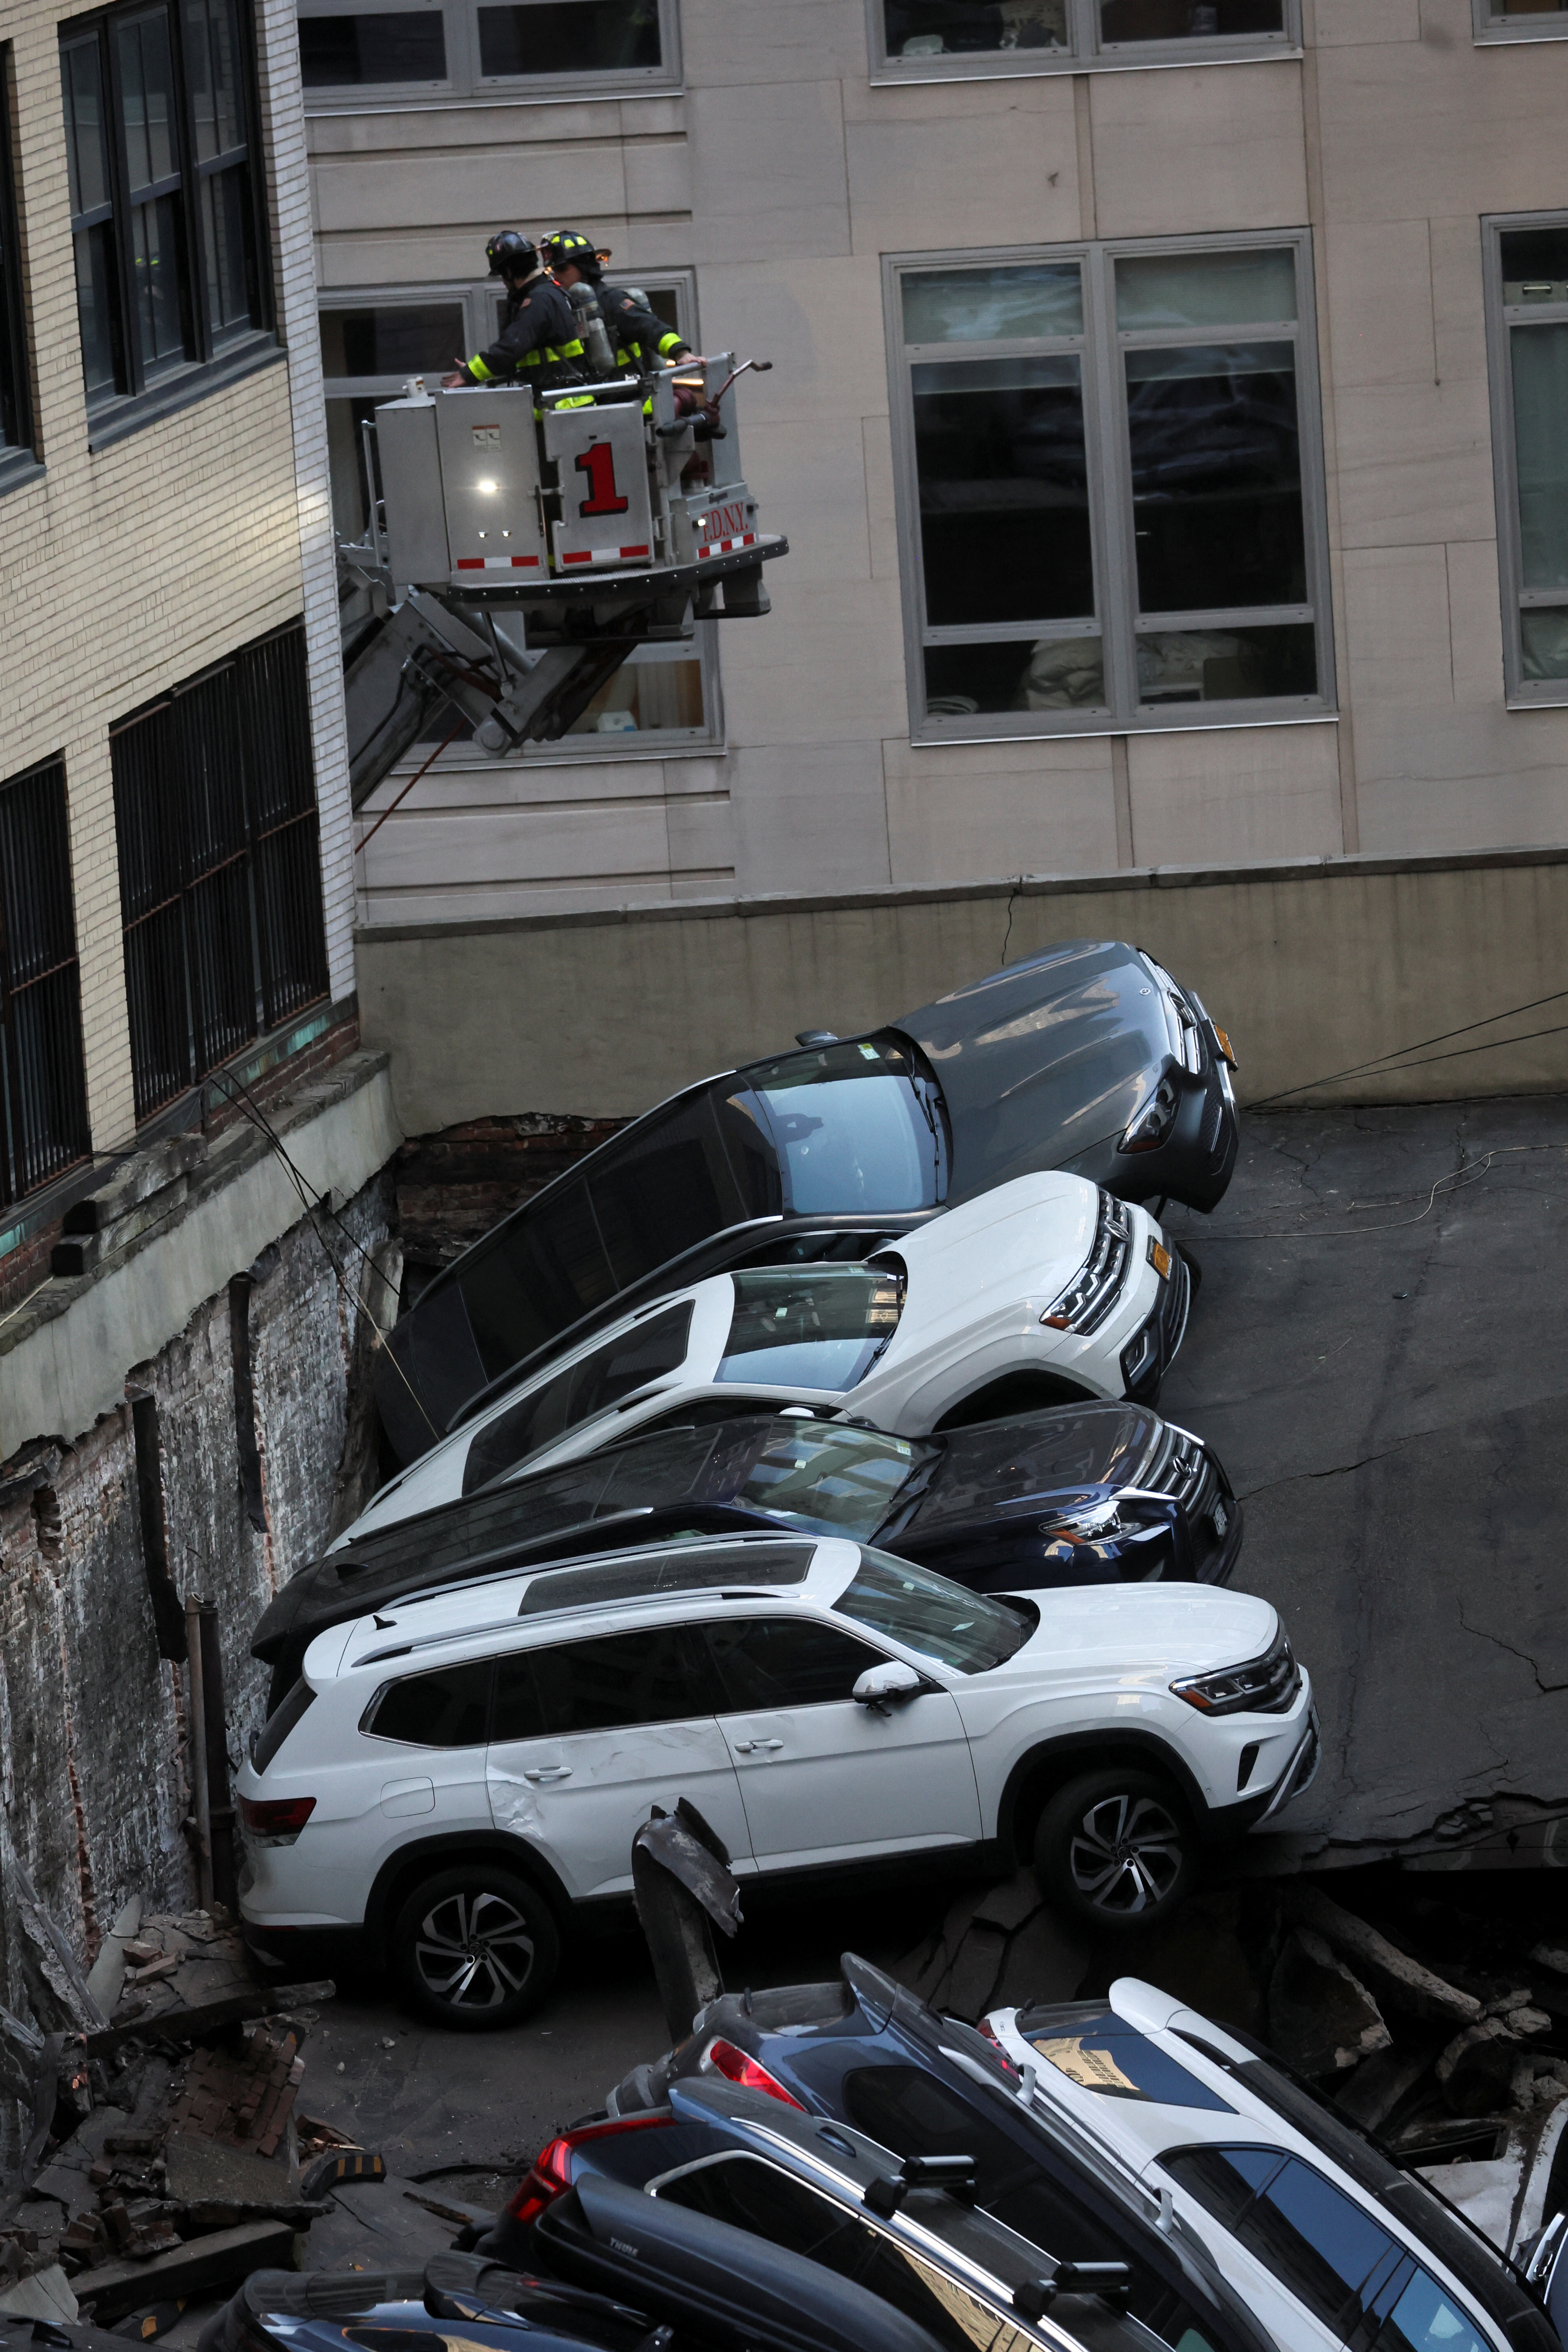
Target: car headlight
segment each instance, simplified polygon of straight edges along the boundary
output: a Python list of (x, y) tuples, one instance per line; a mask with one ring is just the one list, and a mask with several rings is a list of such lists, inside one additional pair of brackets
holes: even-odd
[(1095, 1331), (1108, 1316), (1125, 1280), (1129, 1263), (1132, 1229), (1131, 1215), (1123, 1203), (1100, 1188), (1096, 1234), (1089, 1259), (1072, 1282), (1039, 1317), (1043, 1326), (1084, 1336)]
[(1287, 1637), (1282, 1633), (1265, 1655), (1233, 1667), (1177, 1681), (1169, 1685), (1173, 1695), (1206, 1715), (1215, 1716), (1246, 1712), (1285, 1712), (1293, 1702), (1302, 1681)]
[(1175, 1120), (1180, 1099), (1173, 1073), (1166, 1071), (1121, 1138), (1118, 1149), (1125, 1154), (1150, 1151), (1163, 1147), (1168, 1140)]

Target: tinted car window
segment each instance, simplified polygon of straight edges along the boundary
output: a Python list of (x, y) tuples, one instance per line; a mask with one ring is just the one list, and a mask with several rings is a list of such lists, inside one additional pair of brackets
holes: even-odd
[(1491, 2352), (1490, 2346), (1427, 2271), (1402, 2264), (1388, 2289), (1375, 2299), (1379, 2314), (1386, 2313), (1373, 2341), (1373, 2352)]
[(931, 1207), (943, 1198), (946, 1185), (945, 1137), (939, 1094), (919, 1072), (909, 1048), (895, 1038), (883, 1037), (807, 1050), (749, 1070), (785, 1162), (791, 1210), (796, 1213), (862, 1209), (874, 1213)]
[(578, 1424), (660, 1377), (677, 1370), (685, 1360), (692, 1315), (689, 1300), (642, 1322), (522, 1398), (479, 1430), (470, 1444), (463, 1472), (463, 1493), (468, 1495)]
[(513, 1654), (500, 1660), (493, 1738), (497, 1741), (553, 1737), (682, 1720), (713, 1712), (703, 1652), (685, 1628), (660, 1628), (580, 1641)]
[(1297, 2158), (1256, 2147), (1174, 2150), (1162, 2159), (1173, 2177), (1222, 2220), (1242, 2243), (1322, 2322), (1346, 2334), (1359, 2315), (1358, 2290), (1393, 2250), (1394, 2241), (1352, 2200)]
[(487, 1736), (492, 1662), (486, 1660), (399, 1678), (386, 1685), (373, 1702), (360, 1727), (377, 1738), (437, 1748), (454, 1748), (484, 1745)]
[(251, 1760), (258, 1774), (264, 1774), (289, 1736), (303, 1717), (317, 1696), (313, 1688), (301, 1678), (295, 1682), (278, 1707), (268, 1719), (254, 1749)]
[(1110, 2097), (1157, 2103), (1221, 2113), (1235, 2113), (1231, 2105), (1197, 2080), (1185, 2067), (1110, 2011), (1088, 2018), (1075, 2009), (1059, 2020), (1030, 2011), (1025, 2030), (1038, 2054), (1075, 2084)]
[(668, 2181), (658, 2191), (661, 2199), (739, 2227), (812, 2261), (863, 2286), (925, 2328), (947, 2352), (1021, 2352), (1029, 2340), (1011, 2319), (914, 2252), (887, 2238), (827, 2198), (760, 2158), (723, 2158)]
[(752, 1269), (734, 1274), (735, 1310), (716, 1377), (721, 1382), (772, 1383), (831, 1391), (850, 1388), (864, 1377), (896, 1329), (901, 1309), (901, 1283), (894, 1273), (857, 1267), (817, 1267), (810, 1270)]
[(803, 1582), (815, 1557), (815, 1548), (806, 1541), (781, 1537), (777, 1541), (714, 1542), (667, 1554), (640, 1554), (614, 1559), (598, 1566), (562, 1569), (541, 1573), (530, 1582), (518, 1607), (520, 1617), (566, 1607), (582, 1608), (616, 1600), (670, 1591), (721, 1588), (726, 1584), (781, 1586)]
[(885, 1663), (885, 1654), (832, 1628), (806, 1618), (775, 1619), (755, 1618), (710, 1624), (706, 1628), (709, 1645), (718, 1668), (724, 1707), (732, 1710), (807, 1706), (850, 1701), (854, 1683), (866, 1669)]

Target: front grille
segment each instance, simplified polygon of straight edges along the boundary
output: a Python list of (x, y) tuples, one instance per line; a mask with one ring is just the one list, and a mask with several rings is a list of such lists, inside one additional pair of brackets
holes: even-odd
[(1282, 1637), (1260, 1663), (1263, 1688), (1250, 1705), (1250, 1712), (1287, 1712), (1294, 1703), (1301, 1685), (1301, 1674), (1294, 1660), (1288, 1638)]

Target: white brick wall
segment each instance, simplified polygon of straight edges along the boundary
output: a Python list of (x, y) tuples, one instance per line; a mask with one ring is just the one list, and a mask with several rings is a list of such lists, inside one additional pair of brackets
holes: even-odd
[[(11, 45), (16, 93), (15, 147), (40, 475), (0, 497), (0, 607), (4, 612), (4, 691), (0, 693), (0, 778), (57, 753), (66, 758), (89, 1112), (95, 1150), (123, 1145), (133, 1126), (109, 739), (114, 722), (163, 690), (305, 610), (308, 626), (332, 992), (353, 987), (348, 794), (335, 635), (324, 439), (310, 278), (309, 196), (288, 0), (258, 0), (280, 331), (292, 341), (289, 356), (94, 454), (89, 448), (76, 306), (58, 42), (58, 23), (80, 10), (0, 0), (0, 42)], [(294, 419), (300, 418), (300, 468), (295, 472)]]

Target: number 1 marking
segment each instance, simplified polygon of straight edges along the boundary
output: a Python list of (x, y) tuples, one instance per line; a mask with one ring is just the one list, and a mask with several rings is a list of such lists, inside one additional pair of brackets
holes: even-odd
[(575, 457), (575, 468), (588, 477), (589, 497), (580, 503), (579, 513), (584, 519), (626, 512), (629, 507), (629, 498), (617, 495), (613, 448), (606, 443), (595, 442)]

